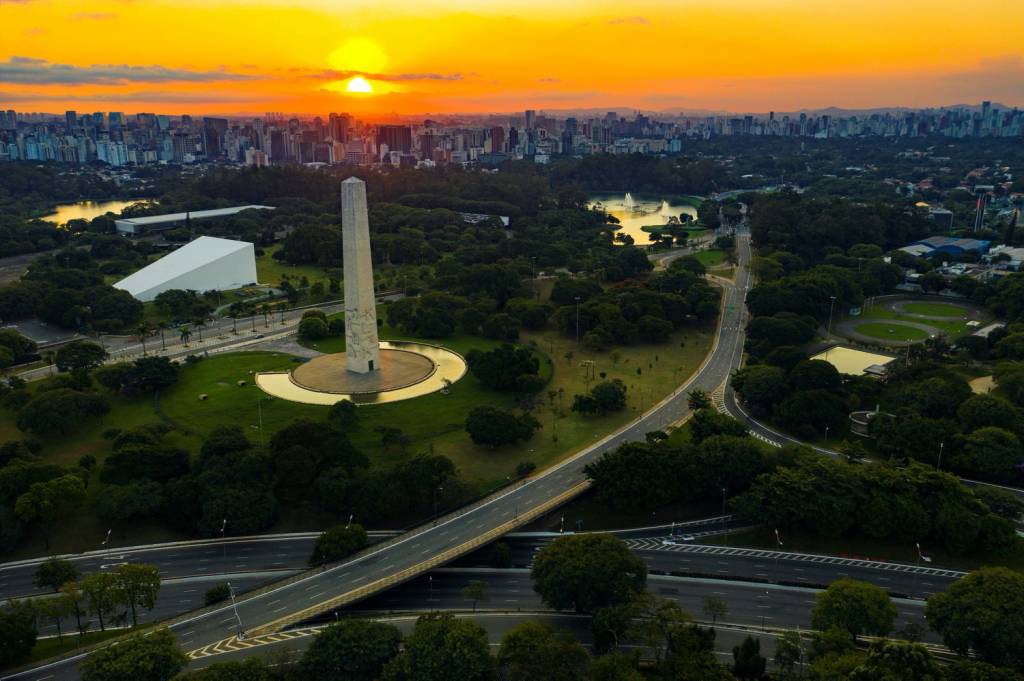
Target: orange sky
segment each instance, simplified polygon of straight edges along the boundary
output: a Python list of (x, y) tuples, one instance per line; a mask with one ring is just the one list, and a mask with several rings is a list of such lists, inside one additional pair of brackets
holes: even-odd
[[(1024, 17), (1019, 0), (855, 0), (631, 0), (443, 0), (88, 0), (0, 0), (0, 107), (25, 111), (102, 110), (178, 112), (349, 112), (365, 114), (500, 111), (596, 107), (675, 108), (743, 111), (792, 110), (805, 107), (933, 106), (989, 100), (1024, 107)], [(347, 81), (359, 74), (371, 83), (373, 94), (346, 93)]]

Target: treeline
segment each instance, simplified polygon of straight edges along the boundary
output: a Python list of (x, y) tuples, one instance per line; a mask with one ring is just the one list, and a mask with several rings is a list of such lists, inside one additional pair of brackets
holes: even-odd
[(14, 320), (34, 316), (59, 328), (87, 331), (120, 331), (133, 327), (142, 319), (143, 305), (128, 293), (104, 283), (104, 270), (94, 256), (85, 250), (69, 249), (53, 255), (42, 256), (33, 262), (21, 280), (0, 288), (0, 320)]
[(769, 194), (758, 194), (750, 207), (750, 226), (754, 244), (764, 252), (783, 251), (795, 254), (811, 265), (824, 262), (830, 252), (844, 253), (858, 244), (873, 244), (887, 252), (931, 235), (933, 228), (927, 217), (918, 212), (903, 206), (886, 203), (863, 205), (836, 198), (808, 198), (791, 191)]
[(599, 499), (616, 509), (651, 509), (679, 501), (713, 501), (722, 499), (724, 489), (736, 511), (750, 520), (788, 529), (800, 529), (822, 537), (853, 535), (910, 542), (921, 541), (942, 542), (951, 553), (1017, 551), (1019, 544), (1012, 521), (1024, 511), (1024, 505), (1009, 495), (986, 489), (973, 489), (962, 486), (957, 478), (921, 464), (855, 463), (824, 459), (807, 448), (769, 448), (746, 435), (743, 425), (706, 407), (697, 411), (690, 423), (691, 444), (671, 444), (655, 432), (646, 443), (625, 444), (586, 467), (585, 473), (594, 482)]
[(732, 182), (734, 178), (724, 165), (708, 158), (691, 158), (683, 156), (663, 157), (635, 153), (619, 155), (591, 155), (580, 158), (566, 158), (557, 160), (551, 167), (551, 181), (557, 186), (578, 186), (590, 190), (619, 190), (637, 193), (660, 193), (672, 195), (706, 195), (716, 191), (737, 188)]
[(4, 164), (4, 169), (0, 176), (0, 256), (10, 256), (52, 249), (68, 243), (71, 235), (68, 231), (57, 229), (55, 225), (38, 219), (39, 215), (49, 211), (58, 201), (75, 201), (83, 199), (100, 199), (118, 196), (120, 190), (116, 183), (91, 172), (77, 172), (55, 164), (43, 164), (35, 162), (12, 162)]

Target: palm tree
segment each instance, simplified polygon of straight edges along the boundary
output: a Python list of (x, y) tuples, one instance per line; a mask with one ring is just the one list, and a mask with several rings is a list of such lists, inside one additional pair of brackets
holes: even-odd
[(267, 305), (263, 305), (261, 306), (265, 321), (265, 328), (269, 328), (269, 317), (270, 307)]
[(180, 327), (180, 336), (182, 344), (186, 345), (191, 337), (192, 333), (188, 326), (184, 325), (185, 326)]
[(142, 347), (144, 357), (147, 353), (146, 342), (146, 336), (150, 330), (149, 324), (146, 322), (142, 322), (139, 326), (137, 330)]
[(195, 328), (199, 331), (199, 341), (201, 344), (203, 340), (202, 335), (202, 330), (205, 326), (205, 321), (201, 319), (195, 321), (194, 324)]
[(160, 333), (161, 345), (161, 350), (164, 351), (166, 350), (166, 346), (164, 334), (164, 331), (166, 327), (166, 322), (158, 322), (158, 328)]
[(233, 314), (231, 315), (232, 323), (232, 333), (236, 335), (237, 335), (237, 320), (236, 316)]

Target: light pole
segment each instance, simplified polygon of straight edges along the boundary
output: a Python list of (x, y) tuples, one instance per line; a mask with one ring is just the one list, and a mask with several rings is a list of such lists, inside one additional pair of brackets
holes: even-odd
[(778, 568), (778, 559), (783, 545), (780, 538), (779, 532), (776, 528), (774, 531), (777, 547), (777, 551), (775, 557), (775, 564), (774, 569), (776, 577), (776, 583), (780, 583)]
[(434, 505), (434, 515), (436, 516), (438, 513), (438, 493), (443, 491), (443, 487), (436, 487), (433, 494), (434, 498), (433, 500), (434, 502), (433, 507)]
[(944, 446), (944, 442), (940, 442), (940, 446), (939, 449), (936, 469), (941, 471), (941, 463), (943, 450)]
[(723, 542), (725, 542), (726, 532), (726, 497), (727, 489), (724, 487), (721, 488), (722, 494), (722, 520)]
[(433, 579), (432, 575), (428, 575), (428, 602), (433, 600)]
[(833, 314), (834, 304), (837, 296), (832, 295), (834, 296), (830, 296), (831, 301), (830, 303), (829, 322), (828, 320), (827, 334), (828, 338), (831, 338), (831, 327)]
[(828, 444), (828, 435), (830, 426), (826, 424), (825, 429), (825, 437), (824, 437), (826, 448)]
[(227, 571), (226, 568), (226, 544), (225, 540), (226, 526), (226, 517), (222, 521), (222, 526), (220, 531), (222, 539), (222, 572), (226, 578)]
[(346, 529), (348, 529), (351, 525), (354, 515), (355, 514), (350, 514), (346, 525)]
[(915, 570), (914, 577), (914, 590), (917, 591), (918, 577), (918, 573), (922, 562), (930, 563), (932, 559), (930, 557), (923, 555), (919, 542), (915, 544), (917, 555), (917, 566), (918, 570)]
[(233, 609), (237, 624), (237, 631), (236, 638), (239, 640), (245, 640), (245, 635), (239, 613), (238, 613), (234, 590), (230, 583), (228, 581), (227, 585)]
[(580, 337), (580, 297), (576, 295), (575, 299), (576, 303), (576, 344), (579, 345)]
[(106, 549), (112, 532), (112, 528), (107, 531), (105, 538), (101, 544), (102, 548), (101, 561), (107, 558)]

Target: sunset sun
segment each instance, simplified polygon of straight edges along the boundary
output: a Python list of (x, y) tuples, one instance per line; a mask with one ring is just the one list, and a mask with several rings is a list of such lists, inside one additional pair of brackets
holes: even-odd
[(361, 76), (355, 76), (347, 82), (345, 90), (350, 93), (354, 93), (369, 94), (373, 92), (373, 88), (369, 81)]

